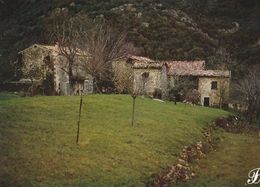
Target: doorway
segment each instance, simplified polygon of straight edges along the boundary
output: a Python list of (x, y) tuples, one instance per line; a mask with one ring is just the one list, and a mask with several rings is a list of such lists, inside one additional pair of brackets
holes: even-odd
[(209, 97), (204, 97), (204, 106), (209, 106)]

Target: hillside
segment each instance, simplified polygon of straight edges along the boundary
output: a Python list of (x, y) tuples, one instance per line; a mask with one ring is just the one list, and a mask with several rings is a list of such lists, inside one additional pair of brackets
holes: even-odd
[(228, 113), (222, 110), (181, 104), (163, 103), (144, 98), (138, 97), (136, 105), (136, 124), (133, 128), (130, 123), (131, 115), (131, 97), (127, 95), (93, 95), (84, 97), (79, 146), (75, 143), (77, 122), (79, 97), (32, 97), (22, 98), (0, 93), (0, 163), (1, 167), (0, 174), (0, 186), (59, 186), (71, 184), (80, 184), (90, 186), (143, 186), (150, 178), (152, 174), (157, 172), (168, 165), (175, 162), (183, 147), (201, 139), (203, 128), (211, 121), (219, 116), (227, 115)]
[(200, 161), (199, 162), (196, 167), (197, 177), (187, 183), (179, 186), (189, 186), (196, 187), (207, 186), (230, 187), (232, 186), (241, 187), (245, 186), (246, 182), (248, 179), (248, 172), (250, 171), (258, 165), (260, 165), (259, 155), (258, 154), (260, 151), (260, 141), (257, 137), (239, 134), (224, 133), (224, 138), (220, 145), (220, 150), (214, 151), (207, 155), (207, 158)]
[(247, 68), (255, 64), (259, 64), (260, 58), (260, 45), (259, 41), (260, 25), (260, 2), (257, 0), (246, 1), (242, 0), (151, 0), (144, 1), (136, 0), (112, 0), (108, 1), (96, 0), (65, 0), (61, 1), (55, 0), (0, 0), (0, 34), (0, 62), (2, 66), (0, 73), (0, 81), (6, 80), (12, 78), (12, 69), (9, 62), (15, 58), (17, 52), (33, 43), (46, 43), (51, 42), (46, 39), (44, 22), (49, 12), (57, 8), (67, 7), (71, 13), (84, 12), (93, 18), (105, 18), (109, 24), (120, 30), (124, 30), (128, 32), (128, 40), (134, 43), (138, 47), (140, 54), (155, 59), (165, 60), (170, 59), (207, 59), (209, 67), (214, 68), (224, 65), (233, 71), (233, 77), (237, 78), (244, 74)]

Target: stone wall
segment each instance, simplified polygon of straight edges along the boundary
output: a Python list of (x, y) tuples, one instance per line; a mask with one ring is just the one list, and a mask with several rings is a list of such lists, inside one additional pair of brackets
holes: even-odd
[(34, 45), (29, 48), (20, 52), (19, 54), (22, 55), (22, 62), (20, 62), (22, 66), (23, 78), (31, 78), (32, 75), (35, 80), (40, 80), (44, 79), (44, 75), (46, 70), (46, 65), (44, 62), (45, 58), (49, 56), (51, 61), (53, 61), (53, 57), (51, 51), (51, 50), (42, 47), (38, 45)]
[[(201, 96), (201, 105), (204, 105), (204, 98), (207, 97), (209, 98), (209, 106), (220, 106), (220, 104), (226, 103), (228, 102), (229, 94), (229, 88), (230, 80), (229, 78), (219, 77), (201, 77), (199, 78), (199, 82), (198, 91), (200, 92)], [(217, 82), (217, 89), (212, 89), (212, 82), (215, 81)]]
[[(161, 87), (161, 78), (162, 74), (161, 73), (161, 69), (134, 69), (134, 91), (138, 93), (138, 94), (142, 94), (152, 96), (155, 89), (158, 88), (160, 89)], [(148, 73), (149, 74), (147, 78), (145, 78), (143, 77), (144, 73)]]
[(167, 99), (169, 91), (168, 79), (167, 72), (167, 68), (164, 64), (164, 66), (162, 66), (161, 74), (160, 87), (159, 87), (162, 91), (162, 99)]
[(93, 77), (86, 72), (80, 65), (81, 62), (86, 59), (81, 56), (78, 56), (74, 59), (76, 60), (75, 64), (79, 66), (73, 66), (73, 76), (77, 78), (80, 81), (76, 81), (73, 90), (70, 90), (69, 78), (67, 73), (63, 70), (67, 68), (66, 58), (58, 55), (57, 50), (54, 46), (48, 46), (35, 44), (19, 53), (22, 57), (21, 65), (22, 65), (23, 78), (32, 78), (36, 80), (44, 80), (48, 71), (49, 66), (46, 62), (46, 59), (50, 59), (48, 63), (50, 63), (53, 74), (54, 90), (57, 94), (62, 95), (69, 95), (72, 93), (76, 94), (81, 93), (78, 91), (84, 88), (83, 93), (86, 94), (93, 92)]

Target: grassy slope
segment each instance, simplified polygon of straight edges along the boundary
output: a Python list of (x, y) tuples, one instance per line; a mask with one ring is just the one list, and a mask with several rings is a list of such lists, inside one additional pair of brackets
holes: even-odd
[(201, 135), (201, 131), (204, 126), (218, 116), (228, 114), (222, 110), (180, 104), (176, 106), (171, 103), (162, 103), (142, 98), (137, 98), (137, 112), (136, 116), (137, 124), (133, 129), (130, 125), (131, 112), (131, 97), (124, 95), (93, 95), (84, 97), (80, 142), (79, 147), (75, 143), (76, 128), (79, 97), (47, 97), (19, 98), (4, 94), (0, 94), (0, 163), (1, 167), (0, 174), (0, 184), (15, 185), (34, 185), (41, 186), (72, 184), (86, 184), (94, 186), (110, 185), (143, 185), (152, 173), (156, 172), (167, 165), (174, 162), (182, 146), (187, 145), (199, 139)]
[[(218, 152), (211, 152), (207, 157), (207, 158), (200, 161), (199, 162), (196, 169), (199, 176), (193, 180), (187, 183), (183, 184), (183, 186), (189, 186), (194, 187), (199, 186), (216, 187), (214, 186), (223, 187), (244, 187), (246, 182), (248, 178), (248, 174), (252, 169), (260, 167), (260, 139), (256, 137), (249, 136), (237, 134), (224, 133), (224, 138), (220, 146), (221, 148), (216, 151)], [(256, 184), (251, 186), (257, 186)]]

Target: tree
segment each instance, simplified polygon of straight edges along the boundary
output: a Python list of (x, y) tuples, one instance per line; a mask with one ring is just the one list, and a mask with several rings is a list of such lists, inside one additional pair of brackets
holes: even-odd
[(116, 62), (114, 63), (113, 64), (113, 74), (114, 78), (113, 79), (114, 85), (118, 93), (126, 93), (130, 94), (132, 93), (133, 81), (133, 70), (132, 65), (127, 63), (121, 62)]
[(84, 62), (87, 58), (87, 54), (82, 51), (80, 47), (83, 39), (85, 38), (84, 34), (85, 34), (84, 30), (88, 28), (90, 22), (86, 15), (78, 14), (73, 16), (69, 13), (67, 9), (63, 8), (61, 9), (59, 8), (52, 12), (47, 20), (47, 25), (48, 37), (50, 37), (52, 43), (56, 43), (56, 52), (58, 53), (59, 61), (59, 66), (68, 76), (70, 88), (70, 95), (72, 92), (75, 81), (73, 73), (73, 70), (77, 68), (82, 64), (82, 57)]
[(190, 89), (190, 91), (189, 89), (185, 95), (185, 98), (186, 102), (194, 104), (198, 104), (200, 100), (200, 94), (198, 90), (194, 89)]
[(213, 69), (226, 70), (231, 69), (235, 69), (233, 68), (235, 65), (235, 61), (233, 60), (231, 55), (225, 48), (221, 47), (222, 48), (217, 49), (214, 56), (210, 56), (208, 59), (208, 64), (209, 68)]
[(217, 95), (219, 98), (219, 107), (222, 108), (224, 104), (228, 103), (227, 99), (228, 97), (228, 91), (229, 83), (228, 81), (224, 79), (220, 79), (218, 82), (219, 86), (218, 85)]
[(250, 125), (253, 121), (258, 119), (259, 121), (260, 115), (260, 89), (260, 76), (258, 76), (256, 72), (249, 72), (249, 74), (243, 79), (238, 82), (235, 87), (236, 95), (238, 96), (237, 100), (238, 99), (243, 102), (246, 106), (247, 107), (246, 116), (248, 120), (248, 121)]
[(84, 14), (70, 15), (67, 9), (58, 9), (51, 13), (47, 22), (49, 35), (52, 40), (57, 43), (57, 52), (60, 59), (59, 62), (60, 68), (68, 75), (71, 91), (75, 82), (74, 75), (75, 69), (81, 69), (93, 76), (94, 85), (96, 91), (101, 92), (101, 87), (109, 85), (110, 87), (114, 87), (113, 82), (114, 77), (112, 69), (112, 63), (116, 61), (126, 60), (127, 56), (131, 53), (133, 46), (126, 41), (127, 32), (118, 32), (106, 24), (104, 20), (94, 20), (90, 19)]
[(81, 46), (82, 50), (86, 52), (89, 56), (87, 62), (84, 66), (87, 72), (92, 75), (94, 79), (94, 83), (96, 90), (100, 92), (100, 87), (105, 86), (101, 83), (107, 83), (105, 84), (113, 86), (113, 81), (114, 77), (112, 69), (112, 62), (118, 62), (126, 60), (126, 59), (129, 54), (133, 50), (133, 46), (126, 41), (127, 32), (119, 32), (106, 25), (104, 21), (98, 21), (100, 22), (95, 22), (92, 29), (86, 31), (84, 41)]
[[(32, 97), (35, 93), (36, 89), (37, 86), (36, 83), (42, 82), (44, 79), (44, 72), (43, 70), (44, 68), (38, 64), (32, 61), (27, 62), (29, 63), (24, 63), (20, 70), (21, 70), (23, 77), (26, 78), (30, 79), (31, 83), (31, 87), (30, 85), (29, 90)], [(30, 57), (34, 54), (28, 53), (27, 56), (27, 58), (32, 58)], [(23, 60), (20, 58), (25, 58), (21, 55), (19, 57), (20, 59), (18, 60)]]
[[(193, 103), (196, 104), (198, 94), (196, 93), (195, 93), (198, 88), (197, 87), (198, 83), (198, 79), (190, 76), (179, 76), (177, 75), (173, 77), (173, 83), (172, 87), (169, 92), (170, 98), (171, 101), (172, 99), (175, 103), (176, 105), (176, 101), (178, 101), (185, 100)], [(194, 93), (194, 96), (192, 96), (192, 93)]]

